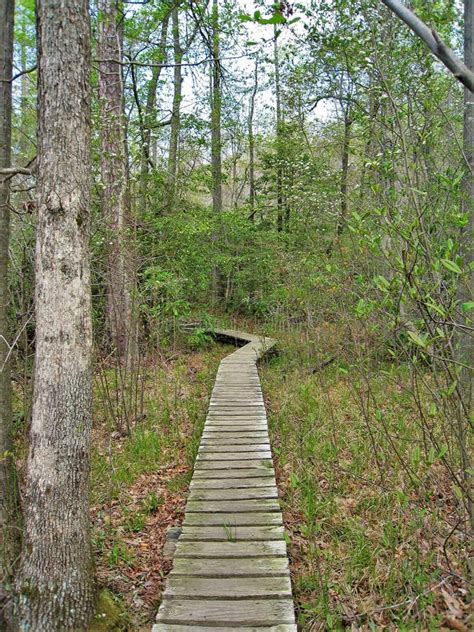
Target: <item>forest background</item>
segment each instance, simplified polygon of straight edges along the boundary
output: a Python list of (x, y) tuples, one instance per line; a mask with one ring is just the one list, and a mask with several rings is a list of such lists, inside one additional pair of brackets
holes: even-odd
[[(284, 3), (158, 0), (135, 2), (91, 2), (92, 46), (92, 121), (76, 151), (87, 153), (88, 132), (93, 152), (90, 233), (94, 386), (90, 497), (87, 482), (88, 463), (65, 459), (65, 467), (79, 472), (82, 508), (89, 513), (79, 530), (88, 550), (89, 524), (101, 595), (92, 625), (104, 629), (146, 629), (156, 612), (167, 566), (161, 555), (167, 525), (179, 523), (215, 370), (226, 349), (212, 341), (212, 329), (223, 324), (273, 336), (279, 341), (279, 354), (261, 367), (288, 541), (299, 622), (303, 630), (386, 630), (469, 629), (469, 544), (474, 524), (472, 493), (472, 177), (473, 135), (472, 96), (384, 4), (375, 0), (319, 0)], [(34, 242), (43, 243), (38, 215), (44, 183), (38, 171), (46, 145), (38, 145), (38, 108), (38, 49), (34, 1), (18, 0), (15, 5), (12, 97), (11, 154), (2, 165), (3, 220), (11, 229), (1, 231), (0, 303), (8, 305), (0, 332), (6, 332), (1, 359), (2, 483), (13, 501), (3, 516), (2, 599), (11, 606), (12, 594), (20, 595), (19, 616), (30, 617), (34, 600), (52, 598), (65, 571), (51, 553), (51, 543), (35, 540), (41, 525), (18, 519), (18, 486), (25, 516), (41, 505), (27, 473), (27, 454), (34, 444), (34, 381), (50, 379), (38, 372), (38, 326), (34, 303), (39, 284)], [(472, 68), (472, 2), (414, 0), (408, 4)], [(25, 530), (26, 539), (51, 566), (33, 569), (25, 544), (18, 567), (18, 534)], [(69, 318), (67, 297), (55, 293), (49, 317)], [(49, 629), (84, 629), (59, 613)], [(73, 144), (83, 128), (70, 119), (67, 140)], [(93, 596), (77, 599), (90, 619)], [(41, 2), (39, 12), (50, 10), (54, 3)], [(34, 579), (46, 592), (29, 590)], [(69, 497), (58, 492), (57, 507)]]

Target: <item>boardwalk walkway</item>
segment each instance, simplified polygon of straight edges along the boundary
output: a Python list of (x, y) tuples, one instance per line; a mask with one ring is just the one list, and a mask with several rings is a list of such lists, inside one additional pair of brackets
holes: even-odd
[(266, 414), (256, 364), (257, 360), (276, 343), (272, 340), (230, 330), (217, 331), (217, 337), (246, 344), (222, 360), (217, 375), (192, 479), (182, 532), (178, 541), (171, 571), (153, 632), (270, 632), (296, 632), (287, 554), (268, 434)]

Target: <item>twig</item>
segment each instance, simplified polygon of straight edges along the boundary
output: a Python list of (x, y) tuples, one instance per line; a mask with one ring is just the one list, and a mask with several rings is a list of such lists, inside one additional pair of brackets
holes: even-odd
[(474, 73), (464, 63), (441, 39), (439, 35), (435, 30), (431, 29), (409, 9), (398, 0), (382, 0), (382, 2), (406, 24), (418, 37), (424, 41), (433, 53), (451, 72), (462, 84), (472, 92), (474, 92)]

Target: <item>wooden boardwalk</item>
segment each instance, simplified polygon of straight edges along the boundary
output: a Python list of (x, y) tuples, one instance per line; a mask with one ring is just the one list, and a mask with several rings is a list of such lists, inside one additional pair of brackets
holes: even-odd
[(296, 632), (296, 628), (286, 546), (270, 447), (266, 415), (256, 364), (257, 360), (274, 345), (275, 341), (229, 330), (215, 332), (219, 338), (246, 344), (222, 360), (216, 378), (190, 488), (182, 531), (177, 544), (171, 571), (159, 610), (153, 632), (264, 632)]

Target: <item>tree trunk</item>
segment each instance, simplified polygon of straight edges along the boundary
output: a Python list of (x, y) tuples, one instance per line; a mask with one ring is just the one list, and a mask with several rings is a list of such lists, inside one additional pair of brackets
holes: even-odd
[(20, 630), (27, 631), (67, 632), (87, 629), (94, 603), (93, 559), (89, 531), (89, 474), (92, 376), (91, 365), (92, 341), (89, 254), (91, 162), (90, 153), (90, 27), (87, 0), (38, 0), (37, 8), (39, 82), (38, 87), (39, 111), (37, 198), (38, 219), (36, 253), (36, 359), (33, 409), (25, 495), (25, 527), (24, 544), (17, 581), (17, 612)]
[[(3, 599), (9, 590), (19, 546), (19, 510), (15, 468), (12, 456), (12, 422), (10, 370), (8, 356), (11, 342), (8, 312), (9, 298), (8, 283), (9, 235), (10, 214), (9, 209), (9, 200), (10, 188), (8, 179), (0, 176), (0, 627), (2, 627), (2, 619), (1, 612)], [(11, 166), (12, 76), (14, 12), (14, 0), (5, 0), (0, 6), (0, 170)]]
[(180, 128), (180, 111), (182, 96), (182, 68), (183, 50), (180, 43), (179, 14), (178, 6), (174, 5), (172, 12), (172, 28), (173, 38), (174, 60), (173, 98), (171, 122), (168, 164), (168, 174), (169, 178), (168, 187), (168, 207), (172, 206), (176, 185), (178, 170), (178, 152)]
[[(222, 150), (221, 127), (221, 110), (222, 104), (221, 81), (220, 48), (220, 33), (218, 0), (213, 0), (212, 5), (211, 19), (212, 31), (212, 83), (211, 106), (211, 125), (212, 129), (211, 142), (212, 189), (213, 212), (218, 216), (221, 214), (223, 206), (222, 193)], [(223, 296), (222, 277), (221, 272), (216, 265), (213, 272), (213, 295), (215, 302)], [(218, 239), (216, 234), (213, 239)]]
[(101, 126), (101, 165), (102, 187), (102, 208), (108, 231), (107, 240), (108, 245), (106, 322), (111, 345), (119, 359), (129, 361), (135, 350), (135, 337), (132, 313), (132, 267), (131, 246), (128, 234), (130, 217), (128, 169), (126, 152), (125, 127), (123, 108), (123, 86), (121, 65), (113, 60), (122, 60), (122, 35), (118, 26), (118, 3), (114, 0), (99, 0), (98, 50), (99, 60), (99, 91)]
[[(460, 308), (465, 303), (473, 301), (474, 295), (474, 271), (472, 267), (473, 261), (474, 239), (474, 93), (464, 87), (464, 120), (463, 143), (464, 155), (467, 163), (462, 185), (462, 210), (468, 219), (461, 236), (460, 252), (466, 272), (466, 278), (460, 284), (458, 290), (458, 297)], [(469, 416), (472, 412), (474, 352), (474, 338), (470, 329), (460, 329), (457, 342), (458, 352), (458, 361), (465, 366), (461, 369), (460, 380), (463, 403), (462, 411), (460, 409), (459, 438), (467, 495), (467, 501), (471, 530), (474, 531), (474, 491), (471, 458), (472, 453), (469, 446), (470, 430), (470, 421)], [(474, 9), (472, 0), (465, 0), (464, 7), (464, 63), (470, 71), (474, 70)], [(473, 327), (472, 309), (460, 314), (460, 321), (467, 327)]]
[(212, 132), (211, 147), (212, 157), (212, 170), (213, 190), (212, 195), (214, 212), (219, 214), (222, 210), (222, 166), (221, 111), (222, 105), (221, 82), (220, 49), (220, 36), (219, 13), (218, 0), (213, 0), (212, 9), (212, 56), (213, 60), (212, 67), (212, 110), (211, 114)]
[(347, 109), (344, 113), (344, 135), (341, 168), (340, 201), (340, 214), (336, 229), (337, 236), (341, 236), (344, 230), (347, 217), (348, 203), (348, 181), (349, 161), (352, 120), (348, 105)]
[[(151, 156), (151, 132), (152, 128), (156, 123), (156, 103), (157, 89), (163, 66), (154, 66), (152, 69), (152, 75), (148, 85), (147, 97), (144, 116), (143, 120), (141, 161), (140, 176), (140, 211), (142, 218), (147, 209), (148, 199), (148, 183), (150, 163), (152, 163)], [(168, 32), (168, 28), (170, 15), (168, 13), (163, 20), (159, 48), (159, 60), (166, 63), (166, 45)]]
[(276, 179), (277, 193), (277, 232), (283, 232), (283, 215), (284, 209), (283, 188), (282, 141), (282, 123), (281, 100), (280, 75), (279, 53), (278, 46), (278, 32), (277, 25), (274, 25), (274, 59), (275, 81), (276, 115), (276, 131), (277, 153)]
[(253, 222), (255, 219), (255, 205), (256, 199), (255, 176), (255, 151), (254, 122), (255, 102), (258, 89), (258, 60), (255, 61), (254, 78), (254, 84), (251, 95), (249, 108), (248, 127), (249, 159), (249, 192), (250, 214), (250, 218)]

